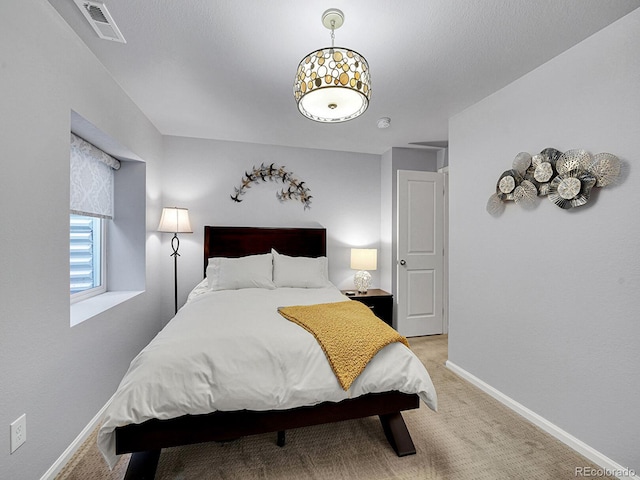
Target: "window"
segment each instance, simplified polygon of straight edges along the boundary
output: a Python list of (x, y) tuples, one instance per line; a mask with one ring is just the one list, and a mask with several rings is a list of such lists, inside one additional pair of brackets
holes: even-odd
[[(73, 327), (109, 311), (114, 307), (144, 293), (146, 286), (146, 163), (126, 146), (105, 133), (97, 126), (75, 112), (71, 110), (70, 163), (70, 206), (69, 227), (70, 303), (69, 326)], [(86, 287), (88, 283), (96, 284), (99, 278), (100, 287), (88, 288), (81, 292), (71, 293), (73, 289)], [(72, 256), (83, 258), (72, 262), (76, 265), (71, 268)], [(112, 156), (117, 151), (117, 160)]]
[(70, 297), (72, 303), (106, 292), (106, 248), (107, 238), (106, 234), (107, 224), (113, 216), (114, 171), (120, 167), (120, 162), (72, 133), (71, 138), (70, 173), (70, 241), (69, 245), (70, 277)]
[(76, 301), (106, 291), (106, 278), (105, 237), (106, 221), (100, 218), (71, 214), (70, 219), (70, 290), (72, 301)]

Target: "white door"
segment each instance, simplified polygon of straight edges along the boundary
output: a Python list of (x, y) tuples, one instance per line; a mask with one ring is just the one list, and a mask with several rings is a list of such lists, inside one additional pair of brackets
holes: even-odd
[(444, 291), (443, 279), (444, 265), (444, 180), (442, 174), (431, 172), (409, 171), (398, 170), (398, 186), (397, 217), (398, 221), (397, 240), (397, 325), (399, 333), (405, 336), (414, 336), (440, 334), (444, 332), (443, 319)]

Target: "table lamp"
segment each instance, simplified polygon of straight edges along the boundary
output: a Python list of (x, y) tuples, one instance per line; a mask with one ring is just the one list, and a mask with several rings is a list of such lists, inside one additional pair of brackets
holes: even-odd
[(351, 260), (350, 265), (351, 269), (358, 270), (354, 277), (354, 283), (356, 288), (359, 293), (366, 293), (371, 284), (371, 275), (368, 271), (377, 269), (377, 249), (369, 249), (351, 248)]

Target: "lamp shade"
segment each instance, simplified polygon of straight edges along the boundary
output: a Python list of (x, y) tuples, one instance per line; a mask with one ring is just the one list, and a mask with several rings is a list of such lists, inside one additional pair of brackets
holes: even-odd
[(161, 232), (180, 233), (191, 233), (193, 232), (191, 227), (188, 213), (188, 209), (176, 207), (164, 207), (162, 213), (160, 223), (157, 230)]
[(377, 249), (363, 249), (351, 248), (351, 260), (350, 265), (351, 269), (358, 270), (377, 270)]
[(320, 122), (343, 122), (357, 117), (363, 113), (368, 107), (371, 94), (371, 84), (368, 65), (366, 59), (361, 55), (353, 50), (336, 47), (329, 47), (310, 53), (300, 62), (294, 84), (294, 95), (300, 112), (309, 119)]

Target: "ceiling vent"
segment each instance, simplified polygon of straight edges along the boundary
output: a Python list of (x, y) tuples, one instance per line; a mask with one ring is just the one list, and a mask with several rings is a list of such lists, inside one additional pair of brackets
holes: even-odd
[(127, 43), (104, 4), (99, 2), (84, 0), (73, 0), (100, 38), (123, 43)]

